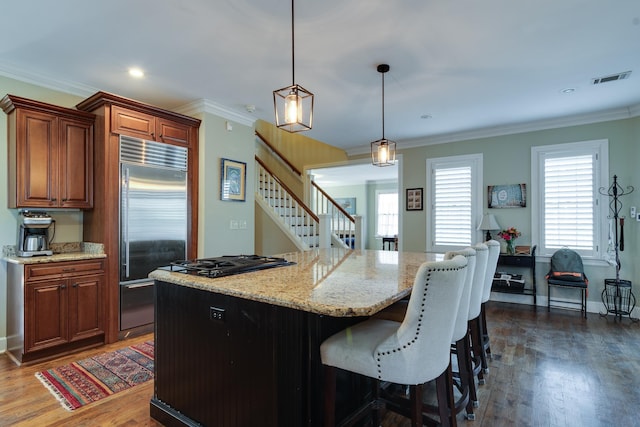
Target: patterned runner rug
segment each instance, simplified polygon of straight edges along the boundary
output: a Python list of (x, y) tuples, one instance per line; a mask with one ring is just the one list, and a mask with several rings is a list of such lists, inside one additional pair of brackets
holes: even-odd
[(73, 410), (152, 379), (154, 375), (154, 341), (147, 341), (142, 343), (107, 353), (101, 354), (66, 365), (36, 373), (35, 375), (67, 410)]

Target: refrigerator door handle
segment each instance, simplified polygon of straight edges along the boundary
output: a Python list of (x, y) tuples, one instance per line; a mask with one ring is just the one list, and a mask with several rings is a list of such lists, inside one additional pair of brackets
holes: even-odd
[(125, 254), (124, 260), (125, 274), (126, 278), (130, 277), (130, 258), (129, 235), (129, 205), (130, 201), (129, 194), (130, 172), (129, 167), (124, 167), (124, 171), (123, 196), (123, 216), (124, 220), (123, 229), (123, 235)]

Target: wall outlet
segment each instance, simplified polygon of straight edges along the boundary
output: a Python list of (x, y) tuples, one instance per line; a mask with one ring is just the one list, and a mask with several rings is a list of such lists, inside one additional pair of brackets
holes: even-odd
[(632, 217), (636, 217), (636, 207), (634, 206), (630, 208), (630, 216)]
[(222, 322), (226, 321), (225, 320), (225, 309), (216, 307), (210, 307), (210, 319)]

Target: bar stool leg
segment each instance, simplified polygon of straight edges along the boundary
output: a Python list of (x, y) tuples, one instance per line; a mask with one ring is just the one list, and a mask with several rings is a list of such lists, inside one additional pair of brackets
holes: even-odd
[(336, 369), (337, 368), (325, 365), (324, 370), (324, 427), (335, 427), (335, 409), (336, 387)]

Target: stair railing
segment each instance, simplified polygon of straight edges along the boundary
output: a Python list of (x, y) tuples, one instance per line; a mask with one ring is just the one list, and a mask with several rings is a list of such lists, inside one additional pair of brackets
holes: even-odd
[(352, 247), (355, 242), (356, 234), (356, 226), (355, 219), (327, 193), (313, 181), (310, 182), (313, 190), (312, 199), (312, 204), (317, 214), (326, 214), (330, 215), (331, 221), (331, 231), (335, 236), (343, 241), (348, 246)]
[(256, 155), (256, 182), (255, 189), (262, 202), (266, 203), (281, 219), (287, 227), (300, 241), (304, 245), (303, 249), (309, 249), (318, 246), (319, 217), (313, 212), (282, 182), (276, 177), (266, 165)]

